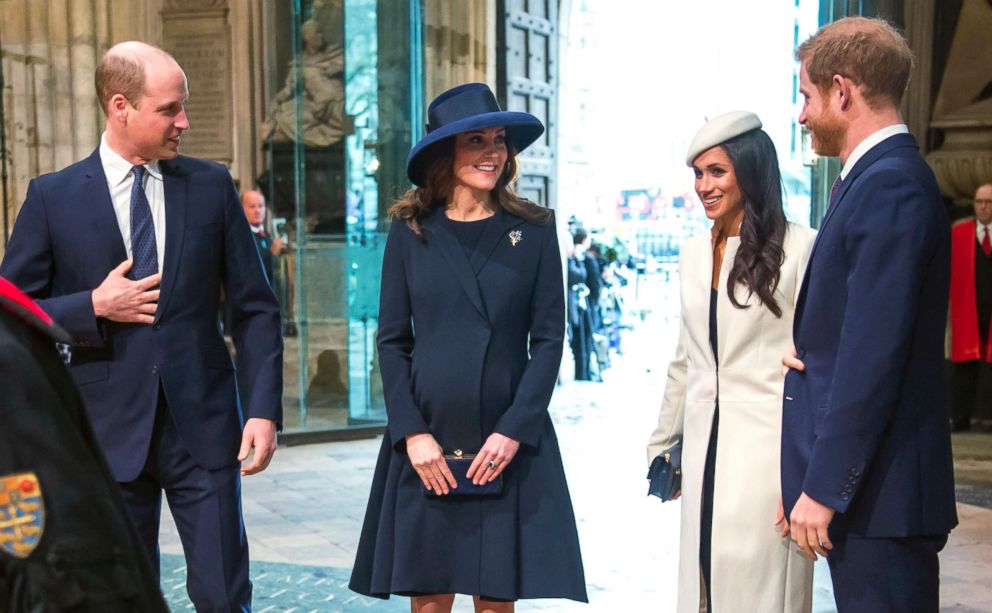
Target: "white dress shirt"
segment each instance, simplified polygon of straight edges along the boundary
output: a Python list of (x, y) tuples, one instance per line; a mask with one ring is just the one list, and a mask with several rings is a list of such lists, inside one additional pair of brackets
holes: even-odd
[(904, 124), (896, 124), (884, 128), (874, 133), (866, 138), (855, 147), (846, 161), (840, 173), (841, 181), (845, 180), (850, 171), (861, 158), (871, 149), (892, 136), (899, 134), (909, 134), (908, 127)]
[[(130, 217), (131, 193), (134, 177), (132, 171), (133, 165), (108, 146), (105, 132), (101, 138), (99, 153), (115, 213), (128, 257), (132, 255), (130, 232), (131, 228)], [(151, 209), (155, 234), (159, 273), (163, 270), (165, 247), (165, 203), (163, 178), (157, 159), (143, 166), (146, 170), (144, 182), (144, 191)]]
[(984, 225), (976, 219), (976, 238), (980, 244), (983, 240), (986, 232), (989, 233), (990, 241), (992, 241), (992, 225)]

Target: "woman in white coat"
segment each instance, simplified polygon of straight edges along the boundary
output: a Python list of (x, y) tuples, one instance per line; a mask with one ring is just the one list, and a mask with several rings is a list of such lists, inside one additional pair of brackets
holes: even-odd
[(812, 563), (793, 546), (780, 510), (780, 440), (783, 382), (779, 357), (790, 348), (795, 302), (815, 235), (812, 230), (786, 221), (782, 205), (782, 185), (775, 148), (755, 114), (735, 111), (712, 119), (695, 135), (686, 160), (695, 172), (695, 188), (713, 225), (712, 231), (687, 240), (680, 257), (681, 327), (675, 359), (671, 363), (659, 421), (648, 445), (648, 462), (682, 441), (681, 529), (678, 612), (802, 612), (811, 610)]

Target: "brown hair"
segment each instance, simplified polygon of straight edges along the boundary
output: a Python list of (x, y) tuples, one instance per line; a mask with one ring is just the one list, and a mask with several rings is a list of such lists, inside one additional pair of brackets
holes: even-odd
[[(424, 172), (423, 186), (410, 189), (394, 202), (388, 211), (389, 216), (401, 219), (419, 237), (424, 240), (420, 221), (438, 207), (443, 206), (454, 188), (454, 137), (450, 137), (432, 145), (424, 153), (430, 160)], [(553, 215), (549, 209), (539, 206), (517, 195), (510, 186), (517, 177), (518, 168), (515, 149), (507, 142), (508, 156), (502, 173), (493, 191), (494, 199), (504, 210), (529, 222), (542, 225), (549, 223)]]
[(145, 76), (145, 64), (137, 55), (110, 52), (104, 55), (96, 69), (95, 76), (95, 85), (97, 95), (101, 108), (106, 116), (108, 112), (108, 105), (110, 98), (117, 94), (122, 94), (136, 109), (139, 100), (144, 90)]
[(898, 108), (905, 92), (913, 66), (913, 55), (905, 39), (892, 25), (881, 19), (858, 17), (849, 17), (826, 25), (798, 47), (795, 54), (797, 60), (803, 62), (811, 82), (822, 92), (830, 90), (833, 75), (840, 75), (851, 80), (860, 88), (869, 106), (875, 108), (887, 102)]

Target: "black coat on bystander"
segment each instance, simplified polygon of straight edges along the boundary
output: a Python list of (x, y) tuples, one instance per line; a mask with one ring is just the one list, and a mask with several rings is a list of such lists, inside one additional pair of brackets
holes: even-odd
[(92, 434), (76, 388), (55, 347), (55, 341), (68, 342), (68, 335), (55, 325), (33, 302), (0, 276), (0, 611), (108, 613), (168, 612), (122, 501), (121, 496)]

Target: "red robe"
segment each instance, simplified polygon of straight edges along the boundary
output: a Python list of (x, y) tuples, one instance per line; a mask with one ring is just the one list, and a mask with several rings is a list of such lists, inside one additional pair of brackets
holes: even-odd
[(979, 334), (977, 300), (975, 282), (975, 261), (977, 244), (976, 233), (976, 225), (973, 218), (956, 223), (952, 228), (952, 243), (950, 288), (951, 362), (959, 362), (981, 360), (992, 362), (992, 342), (986, 338), (983, 346)]

